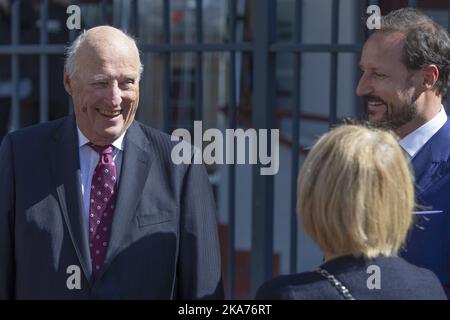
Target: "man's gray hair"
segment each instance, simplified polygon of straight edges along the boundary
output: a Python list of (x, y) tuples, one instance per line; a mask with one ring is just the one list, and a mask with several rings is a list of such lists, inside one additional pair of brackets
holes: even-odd
[[(68, 74), (70, 79), (74, 79), (73, 78), (77, 70), (76, 57), (79, 49), (83, 43), (86, 39), (87, 33), (84, 29), (79, 36), (68, 46), (66, 48), (65, 53), (66, 51), (65, 68)], [(127, 38), (128, 38), (134, 43), (137, 49), (137, 44), (135, 39), (126, 33), (121, 30)], [(143, 65), (139, 56), (139, 79), (143, 71)]]

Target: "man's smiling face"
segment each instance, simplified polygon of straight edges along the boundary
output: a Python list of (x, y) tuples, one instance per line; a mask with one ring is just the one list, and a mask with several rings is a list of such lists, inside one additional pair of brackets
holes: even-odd
[(381, 123), (393, 129), (396, 129), (413, 120), (417, 114), (417, 110), (415, 102), (418, 95), (418, 91), (414, 84), (415, 74), (419, 71), (409, 71), (404, 62), (404, 48), (405, 36), (400, 32), (375, 32), (368, 40), (364, 46), (360, 62), (360, 65), (363, 72), (357, 88), (357, 95), (367, 99), (367, 109), (369, 121), (375, 123)]
[(88, 139), (95, 144), (102, 145), (109, 144), (119, 137), (131, 124), (135, 116), (139, 100), (139, 75), (140, 62), (138, 52), (133, 42), (117, 30), (106, 27), (98, 27), (104, 30), (97, 30), (91, 29), (87, 39), (82, 43), (76, 58), (76, 71), (72, 78), (65, 74), (65, 81), (66, 89), (73, 98), (76, 121), (79, 128)]

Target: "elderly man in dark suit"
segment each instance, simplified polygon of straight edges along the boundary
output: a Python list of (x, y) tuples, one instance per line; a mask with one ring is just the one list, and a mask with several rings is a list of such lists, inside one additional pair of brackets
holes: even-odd
[(69, 49), (65, 70), (64, 84), (74, 103), (74, 115), (58, 120), (14, 132), (5, 137), (0, 148), (0, 299), (194, 299), (223, 297), (215, 203), (204, 165), (175, 165), (171, 160), (172, 143), (169, 136), (134, 120), (139, 100), (139, 81), (142, 68), (135, 42), (120, 30), (106, 26), (91, 28), (79, 36)]

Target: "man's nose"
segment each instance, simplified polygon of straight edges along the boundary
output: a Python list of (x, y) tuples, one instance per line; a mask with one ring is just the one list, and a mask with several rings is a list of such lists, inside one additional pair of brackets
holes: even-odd
[(122, 91), (118, 86), (117, 84), (113, 84), (108, 91), (106, 99), (106, 102), (113, 107), (117, 107), (121, 105), (122, 101)]
[(372, 90), (369, 82), (365, 74), (363, 74), (360, 79), (357, 86), (356, 90), (356, 94), (361, 97), (361, 96), (365, 96), (369, 94), (370, 94), (371, 90)]

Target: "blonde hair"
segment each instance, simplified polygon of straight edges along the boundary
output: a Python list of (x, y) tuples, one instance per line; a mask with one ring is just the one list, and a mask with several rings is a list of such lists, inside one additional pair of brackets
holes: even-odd
[(396, 138), (389, 132), (379, 129), (365, 127), (358, 125), (345, 125), (335, 129), (321, 137), (307, 157), (300, 173), (298, 181), (298, 208), (304, 230), (319, 246), (323, 251), (337, 255), (349, 254), (371, 258), (381, 255), (395, 255), (405, 240), (412, 219), (411, 215), (414, 207), (414, 180), (410, 166)]

